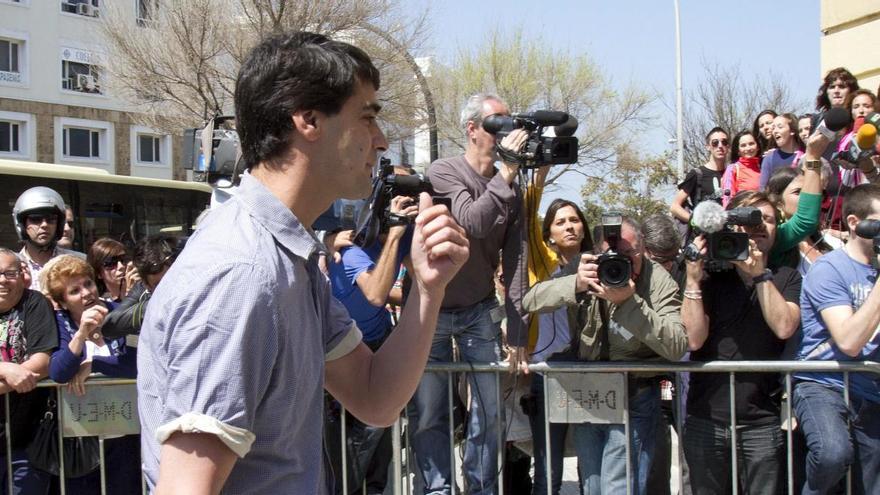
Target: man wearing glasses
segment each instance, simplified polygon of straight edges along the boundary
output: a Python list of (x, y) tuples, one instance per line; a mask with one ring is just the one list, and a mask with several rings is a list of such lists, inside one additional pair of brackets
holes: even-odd
[[(685, 178), (678, 186), (678, 190), (670, 206), (671, 214), (685, 224), (689, 223), (693, 208), (702, 201), (712, 199), (721, 203), (721, 198), (724, 193), (721, 188), (721, 180), (728, 160), (729, 142), (728, 133), (720, 127), (714, 127), (706, 136), (706, 147), (709, 154), (709, 158), (706, 163), (689, 171)], [(689, 227), (686, 237), (683, 241), (688, 244), (693, 237)]]
[[(0, 492), (5, 492), (8, 485), (7, 462), (11, 461), (14, 493), (47, 493), (51, 475), (34, 469), (28, 462), (25, 449), (35, 433), (48, 397), (48, 388), (36, 389), (37, 382), (48, 374), (48, 367), (51, 353), (58, 345), (58, 336), (51, 304), (40, 293), (29, 289), (24, 266), (19, 256), (11, 250), (0, 248), (0, 396), (15, 391), (8, 399), (10, 428), (5, 429), (6, 414), (5, 405), (0, 405), (0, 441), (4, 447), (0, 451)], [(11, 460), (7, 460), (7, 441), (10, 448)], [(5, 439), (5, 431), (11, 432), (11, 439)]]
[(70, 254), (85, 259), (85, 254), (59, 247), (58, 243), (63, 234), (63, 222), (65, 218), (65, 204), (59, 193), (47, 187), (40, 186), (29, 189), (22, 193), (16, 201), (13, 211), (15, 230), (24, 245), (19, 254), (27, 264), (31, 274), (31, 290), (41, 290), (39, 273), (52, 258), (65, 254)]

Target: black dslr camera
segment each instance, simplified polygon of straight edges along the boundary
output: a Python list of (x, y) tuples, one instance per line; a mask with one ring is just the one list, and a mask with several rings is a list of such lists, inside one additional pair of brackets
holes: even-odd
[[(544, 110), (510, 115), (491, 115), (484, 120), (482, 125), (483, 129), (494, 135), (498, 143), (513, 130), (522, 128), (528, 131), (529, 135), (521, 153), (514, 153), (498, 148), (498, 153), (504, 160), (519, 163), (522, 168), (537, 168), (545, 165), (577, 163), (579, 141), (573, 135), (578, 126), (577, 120), (564, 112)], [(553, 125), (554, 136), (543, 136), (545, 129)]]
[(601, 283), (607, 287), (623, 287), (628, 284), (632, 274), (632, 263), (629, 258), (618, 253), (617, 246), (621, 235), (622, 215), (618, 213), (602, 214), (602, 221), (603, 237), (609, 245), (608, 249), (598, 257), (598, 276)]
[(859, 222), (856, 227), (856, 234), (860, 237), (873, 240), (873, 248), (875, 254), (880, 254), (880, 220), (865, 219)]
[(373, 189), (366, 208), (362, 211), (358, 223), (357, 233), (353, 242), (362, 247), (368, 247), (377, 241), (380, 233), (387, 231), (391, 226), (406, 225), (413, 223), (414, 218), (395, 214), (390, 211), (391, 199), (397, 196), (406, 196), (416, 203), (420, 193), (425, 192), (430, 194), (435, 204), (445, 204), (451, 211), (451, 202), (448, 198), (436, 197), (429, 180), (418, 174), (408, 175), (398, 175), (394, 173), (394, 168), (386, 157), (380, 160), (379, 172), (373, 183)]

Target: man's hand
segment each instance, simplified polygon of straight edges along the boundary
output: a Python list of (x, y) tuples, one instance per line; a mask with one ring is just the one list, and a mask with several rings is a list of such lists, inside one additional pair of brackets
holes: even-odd
[[(407, 196), (397, 196), (393, 197), (389, 206), (390, 213), (400, 216), (414, 218), (418, 213), (419, 208), (417, 203), (411, 198)], [(406, 231), (407, 225), (396, 225), (389, 228), (388, 238), (402, 238)]]
[(0, 375), (5, 382), (14, 390), (19, 393), (26, 393), (32, 391), (36, 386), (39, 375), (18, 364), (3, 361), (0, 365)]
[(339, 252), (342, 248), (352, 246), (355, 233), (353, 230), (345, 230), (329, 234), (324, 237), (324, 243), (328, 250), (327, 257), (335, 263), (341, 262), (341, 256)]
[(411, 257), (415, 280), (419, 289), (425, 293), (437, 295), (442, 292), (468, 258), (469, 252), (469, 243), (464, 229), (456, 223), (445, 206), (441, 205), (434, 206), (430, 196), (424, 192), (420, 194), (419, 214), (416, 218), (411, 251)]
[(618, 306), (622, 304), (635, 294), (635, 284), (633, 280), (629, 280), (626, 286), (618, 287), (607, 287), (601, 284), (593, 284), (591, 287), (590, 293), (599, 298), (607, 301)]
[(686, 259), (686, 284), (695, 289), (699, 289), (701, 281), (703, 277), (704, 261), (707, 251), (705, 236), (701, 234), (694, 239), (691, 244), (699, 255), (698, 259), (693, 261)]
[(576, 285), (575, 292), (580, 293), (588, 290), (593, 286), (599, 286), (597, 256), (592, 254), (585, 253), (581, 255), (581, 258), (578, 267), (576, 277)]
[(808, 159), (817, 160), (821, 158), (830, 141), (825, 136), (818, 132), (810, 136), (805, 144), (805, 154), (801, 161), (801, 164)]
[(749, 239), (749, 256), (746, 260), (738, 261), (732, 261), (731, 263), (739, 269), (746, 275), (752, 277), (756, 277), (764, 273), (766, 266), (765, 260), (762, 252), (758, 248), (754, 240)]
[[(520, 153), (529, 135), (525, 129), (515, 129), (502, 139), (498, 146), (506, 151), (510, 153)], [(504, 161), (502, 156), (502, 162), (504, 166), (502, 166), (500, 172), (509, 185), (513, 180), (516, 175), (520, 164)]]
[(528, 353), (526, 347), (522, 346), (518, 346), (514, 347), (508, 347), (508, 353), (507, 360), (510, 366), (510, 373), (514, 374), (521, 372), (526, 375), (529, 374), (528, 363)]

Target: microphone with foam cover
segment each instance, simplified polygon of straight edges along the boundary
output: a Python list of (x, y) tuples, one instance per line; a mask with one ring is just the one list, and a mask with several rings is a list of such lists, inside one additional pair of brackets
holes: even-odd
[(727, 218), (727, 212), (722, 206), (715, 201), (707, 200), (696, 205), (691, 215), (690, 224), (699, 231), (711, 234), (722, 230), (726, 224)]
[(821, 120), (817, 126), (813, 133), (817, 132), (823, 134), (826, 138), (830, 140), (834, 139), (836, 132), (848, 127), (852, 122), (852, 118), (850, 112), (841, 108), (832, 108), (824, 113)]

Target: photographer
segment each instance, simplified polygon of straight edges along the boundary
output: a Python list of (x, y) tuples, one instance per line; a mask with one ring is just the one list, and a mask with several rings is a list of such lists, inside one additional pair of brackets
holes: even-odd
[[(544, 313), (568, 306), (568, 324), (572, 337), (568, 351), (579, 359), (587, 361), (677, 361), (686, 352), (687, 340), (680, 318), (680, 302), (677, 284), (661, 266), (646, 258), (640, 226), (632, 219), (623, 216), (618, 236), (603, 232), (603, 237), (612, 241), (614, 250), (631, 264), (631, 273), (620, 287), (610, 287), (600, 279), (601, 257), (587, 253), (575, 258), (567, 267), (564, 275), (534, 285), (524, 296), (523, 302), (526, 310)], [(626, 490), (626, 447), (624, 424), (574, 424), (573, 436), (585, 493), (620, 493)], [(659, 385), (655, 374), (630, 374), (629, 391), (633, 493), (644, 493), (652, 456), (655, 431), (660, 398)], [(600, 243), (607, 251), (609, 241)]]
[[(462, 112), (462, 125), (468, 138), (464, 155), (436, 161), (429, 167), (428, 176), (436, 195), (451, 199), (451, 214), (465, 230), (470, 244), (470, 256), (449, 284), (444, 297), (430, 354), (430, 362), (452, 362), (452, 339), (456, 339), (463, 362), (489, 363), (500, 361), (501, 321), (504, 313), (495, 297), (494, 276), (502, 249), (508, 339), (515, 348), (512, 363), (523, 363), (525, 356), (527, 314), (522, 310), (520, 300), (527, 285), (525, 238), (522, 219), (522, 194), (514, 180), (518, 174), (518, 165), (504, 162), (496, 169), (497, 154), (495, 137), (483, 128), (483, 121), (493, 114), (509, 115), (508, 106), (498, 96), (479, 94), (470, 98)], [(437, 447), (451, 442), (448, 428), (447, 377), (446, 373), (425, 373), (413, 398), (413, 446), (429, 492), (448, 491), (454, 481), (449, 451)], [(498, 424), (502, 421), (495, 377), (489, 373), (469, 374), (471, 404), (463, 464), (465, 481), (472, 494), (494, 493), (498, 471)], [(504, 138), (500, 145), (508, 150), (519, 151), (529, 135), (525, 130), (517, 129)]]
[[(339, 249), (339, 262), (328, 262), (329, 275), (333, 295), (343, 304), (362, 332), (364, 343), (374, 351), (378, 350), (392, 330), (392, 319), (385, 303), (401, 304), (401, 295), (399, 290), (392, 296), (392, 289), (401, 264), (409, 253), (412, 236), (406, 222), (392, 224), (379, 238), (379, 242), (363, 247), (353, 245)], [(362, 483), (366, 482), (368, 493), (381, 493), (385, 489), (389, 464), (392, 458), (391, 429), (376, 427), (365, 424), (346, 412), (348, 471), (348, 490), (353, 493), (360, 490)], [(413, 220), (418, 212), (418, 207), (410, 197), (396, 196), (391, 199), (389, 211), (392, 215)], [(334, 469), (336, 493), (342, 493), (342, 468)], [(330, 438), (339, 433), (341, 425), (338, 420), (326, 426)], [(339, 456), (339, 440), (329, 444), (331, 455)], [(333, 465), (341, 466), (338, 456)], [(395, 172), (400, 174), (404, 171), (398, 168)]]
[[(714, 271), (705, 276), (703, 259), (707, 254), (707, 242), (703, 234), (693, 241), (700, 255), (694, 262), (688, 258), (682, 317), (687, 332), (691, 361), (740, 360), (775, 360), (780, 358), (785, 342), (798, 328), (800, 311), (797, 304), (802, 280), (796, 269), (789, 267), (767, 269), (769, 255), (776, 239), (777, 225), (776, 209), (765, 192), (745, 191), (734, 197), (728, 208), (752, 206), (760, 210), (762, 217), (760, 224), (746, 227), (736, 226), (737, 230), (748, 232), (748, 259), (734, 262), (735, 270)], [(691, 373), (687, 402), (687, 414), (683, 443), (694, 493), (728, 493), (731, 476), (740, 476), (739, 486), (747, 493), (780, 493), (782, 489), (782, 471), (783, 437), (780, 428), (780, 397), (779, 376), (771, 373), (736, 373), (735, 393), (736, 426), (741, 473), (730, 473), (730, 384), (728, 374), (706, 373)]]
[[(819, 258), (806, 275), (801, 300), (803, 338), (796, 357), (801, 360), (880, 361), (880, 335), (877, 331), (880, 320), (880, 291), (876, 286), (878, 262), (877, 239), (864, 238), (857, 234), (857, 226), (864, 219), (880, 220), (880, 186), (871, 184), (854, 187), (844, 198), (843, 217), (851, 236), (847, 244)], [(793, 403), (796, 415), (805, 435), (808, 448), (804, 494), (824, 494), (833, 489), (845, 475), (848, 467), (853, 467), (853, 493), (879, 493), (880, 482), (880, 384), (875, 374), (853, 373), (849, 375), (849, 406), (845, 401), (844, 381), (841, 373), (797, 373), (795, 379)]]

